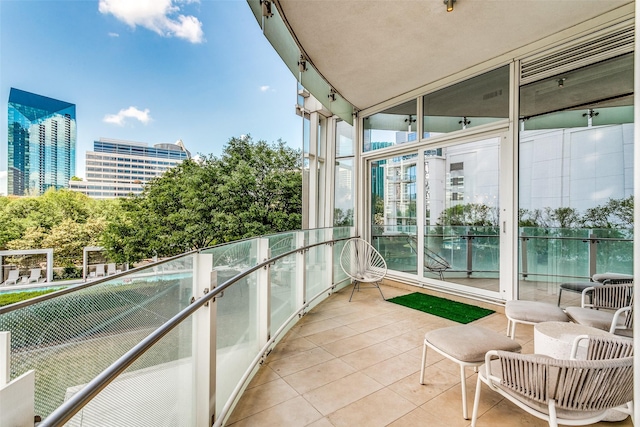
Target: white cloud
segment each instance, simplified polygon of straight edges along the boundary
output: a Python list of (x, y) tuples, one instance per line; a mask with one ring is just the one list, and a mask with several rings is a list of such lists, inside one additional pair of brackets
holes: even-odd
[(194, 16), (186, 16), (180, 13), (180, 5), (195, 2), (192, 0), (99, 0), (99, 11), (104, 14), (110, 14), (132, 27), (141, 26), (166, 37), (176, 37), (185, 39), (193, 43), (200, 43), (204, 40), (201, 22)]
[(0, 171), (0, 196), (6, 196), (8, 191), (7, 184), (7, 175), (8, 175), (7, 171)]
[(115, 124), (119, 126), (124, 126), (126, 119), (131, 118), (139, 121), (145, 125), (152, 121), (149, 109), (141, 110), (133, 106), (131, 106), (126, 109), (122, 109), (116, 114), (108, 114), (102, 119), (106, 123)]
[(119, 37), (119, 34), (118, 33), (110, 32), (108, 34), (109, 37)]
[(270, 86), (266, 85), (264, 85), (260, 87), (260, 91), (263, 92), (265, 92), (269, 90), (270, 88)]

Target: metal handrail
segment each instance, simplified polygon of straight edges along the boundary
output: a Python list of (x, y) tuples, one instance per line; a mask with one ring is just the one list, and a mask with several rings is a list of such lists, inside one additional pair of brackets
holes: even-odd
[[(255, 239), (296, 232), (300, 230), (293, 230), (291, 231), (268, 235), (263, 235), (251, 237), (194, 250), (170, 257), (148, 264), (98, 279), (87, 282), (74, 285), (52, 292), (8, 305), (0, 307), (0, 315), (22, 308), (67, 294), (122, 277), (161, 265), (192, 254), (201, 253), (208, 250)], [(324, 227), (306, 230), (304, 231), (315, 230), (334, 229), (337, 227)]]
[(51, 427), (62, 426), (68, 421), (98, 394), (156, 343), (192, 314), (241, 279), (258, 270), (267, 266), (280, 259), (314, 247), (351, 239), (351, 236), (312, 244), (297, 248), (264, 261), (234, 276), (215, 288), (210, 292), (202, 296), (174, 316), (137, 344), (92, 380), (82, 389), (57, 408), (39, 424), (39, 427)]
[(65, 288), (32, 298), (14, 303), (6, 306), (0, 307), (0, 315), (14, 311), (18, 309), (22, 308), (77, 291), (93, 286), (107, 282), (126, 276), (167, 263), (186, 256), (199, 252), (199, 250), (195, 250), (164, 259), (148, 264), (98, 279), (93, 280), (75, 285), (69, 286)]

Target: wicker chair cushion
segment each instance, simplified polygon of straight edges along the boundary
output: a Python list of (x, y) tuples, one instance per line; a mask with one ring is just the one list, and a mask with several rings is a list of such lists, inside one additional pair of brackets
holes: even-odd
[[(614, 312), (603, 310), (597, 310), (589, 308), (577, 307), (567, 307), (566, 312), (569, 317), (576, 323), (582, 324), (606, 331), (610, 331), (611, 324), (614, 316)], [(624, 327), (624, 318), (621, 317), (618, 322), (619, 326)]]
[(554, 321), (567, 322), (570, 320), (561, 308), (553, 304), (543, 302), (519, 300), (507, 301), (505, 308), (505, 314), (509, 318), (526, 322), (537, 323), (548, 321)]
[(463, 325), (438, 329), (425, 334), (425, 340), (438, 349), (454, 358), (463, 362), (467, 362), (471, 363), (483, 361), (487, 351), (491, 350), (518, 351), (522, 350), (520, 344), (497, 332), (481, 327), (473, 325)]

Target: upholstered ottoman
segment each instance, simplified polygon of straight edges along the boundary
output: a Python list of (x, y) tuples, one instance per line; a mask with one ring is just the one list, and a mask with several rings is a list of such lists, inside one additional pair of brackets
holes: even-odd
[(486, 352), (490, 350), (499, 350), (520, 352), (521, 346), (517, 342), (494, 331), (474, 325), (461, 325), (434, 330), (425, 334), (420, 379), (420, 384), (424, 384), (424, 377), (427, 347), (431, 348), (437, 352), (460, 365), (463, 418), (468, 419), (466, 396), (466, 389), (465, 368), (471, 366), (476, 368), (484, 363)]
[(569, 322), (569, 318), (561, 308), (550, 303), (534, 301), (518, 300), (506, 301), (505, 310), (505, 314), (508, 320), (507, 331), (507, 335), (514, 339), (515, 337), (516, 323), (536, 325), (535, 324), (548, 321)]

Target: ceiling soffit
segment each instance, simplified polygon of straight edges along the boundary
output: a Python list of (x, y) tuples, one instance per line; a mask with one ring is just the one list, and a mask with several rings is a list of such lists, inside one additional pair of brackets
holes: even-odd
[(441, 0), (278, 0), (278, 8), (308, 59), (336, 91), (358, 109), (365, 109), (510, 52), (627, 4), (630, 0), (587, 0), (565, 1), (535, 0), (457, 0), (453, 13), (447, 13)]

